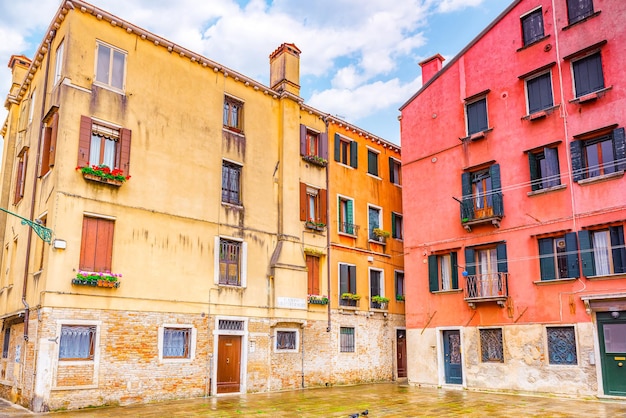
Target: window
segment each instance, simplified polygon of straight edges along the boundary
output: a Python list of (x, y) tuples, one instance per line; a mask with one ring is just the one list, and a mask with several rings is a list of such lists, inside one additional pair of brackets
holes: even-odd
[(486, 96), (480, 99), (466, 104), (467, 132), (470, 136), (477, 133), (485, 131), (488, 129), (487, 111), (487, 105)]
[(59, 346), (59, 360), (93, 360), (95, 349), (96, 326), (62, 325)]
[(192, 329), (187, 327), (183, 328), (169, 327), (163, 327), (163, 341), (162, 358), (183, 358), (187, 359), (190, 358), (191, 334)]
[(498, 328), (493, 329), (480, 329), (481, 353), (481, 362), (497, 362), (502, 363), (504, 362), (503, 355), (503, 348), (502, 329)]
[(558, 156), (558, 152), (556, 148), (545, 147), (541, 150), (536, 152), (528, 152), (530, 171), (531, 185), (532, 191), (547, 189), (561, 185), (560, 178), (560, 174)]
[(405, 293), (404, 272), (396, 271), (395, 274), (395, 282), (396, 300), (404, 300)]
[(8, 358), (9, 349), (10, 343), (10, 328), (6, 328), (4, 332), (3, 347), (2, 354), (2, 358)]
[(580, 276), (576, 233), (569, 233), (561, 236), (538, 239), (540, 260), (541, 280), (550, 280), (570, 278), (576, 278)]
[(312, 223), (315, 226), (326, 226), (326, 217), (327, 195), (326, 190), (316, 188), (308, 186), (304, 183), (300, 183), (300, 220)]
[(96, 121), (86, 116), (81, 116), (79, 139), (78, 166), (81, 167), (97, 165), (105, 165), (112, 169), (120, 169), (125, 177), (129, 175), (131, 140), (131, 131), (128, 129)]
[(36, 98), (36, 91), (37, 90), (33, 89), (30, 99), (30, 105), (29, 109), (28, 124), (30, 124), (31, 123), (34, 115)]
[(242, 252), (244, 243), (237, 241), (221, 238), (219, 238), (219, 283), (221, 285), (242, 286)]
[(352, 327), (340, 327), (340, 352), (355, 352), (355, 329)]
[(435, 255), (429, 255), (428, 260), (429, 282), (429, 287), (431, 292), (444, 291), (458, 289), (458, 277), (457, 252), (450, 252), (450, 253)]
[(623, 171), (626, 169), (625, 134), (624, 128), (619, 128), (605, 134), (584, 140), (578, 140), (570, 143), (573, 175), (574, 181), (579, 181), (585, 179)]
[(354, 168), (358, 168), (357, 146), (357, 142), (342, 137), (338, 134), (335, 134), (334, 151), (334, 160), (343, 164), (348, 165)]
[(306, 254), (307, 275), (308, 279), (307, 291), (309, 295), (320, 295), (320, 258), (316, 256)]
[(62, 40), (59, 44), (56, 50), (55, 65), (54, 80), (54, 84), (56, 84), (60, 81), (62, 74), (63, 61), (64, 41)]
[(403, 219), (402, 215), (392, 212), (392, 217), (391, 221), (392, 227), (392, 237), (396, 239), (402, 240), (403, 238)]
[(114, 221), (110, 219), (84, 216), (83, 221), (81, 249), (79, 269), (92, 272), (112, 272), (112, 254), (114, 226)]
[(368, 223), (369, 239), (379, 241), (379, 237), (374, 233), (374, 229), (382, 229), (381, 224), (381, 209), (376, 207), (368, 206)]
[(227, 161), (223, 161), (222, 180), (222, 202), (237, 205), (241, 205), (241, 172), (242, 168), (241, 166)]
[(575, 95), (577, 98), (602, 89), (605, 87), (604, 83), (600, 51), (593, 54), (572, 62), (573, 77), (574, 79)]
[(49, 172), (51, 167), (55, 166), (56, 147), (58, 128), (58, 124), (59, 116), (57, 111), (47, 113), (43, 121), (45, 124), (42, 144), (39, 176), (42, 176)]
[(126, 59), (126, 52), (99, 42), (97, 44), (97, 57), (95, 81), (99, 84), (120, 90), (124, 90)]
[(15, 191), (14, 200), (14, 204), (17, 204), (23, 198), (25, 189), (25, 183), (27, 167), (28, 153), (28, 148), (24, 147), (18, 155), (18, 159), (16, 173)]
[(293, 330), (276, 330), (276, 347), (275, 345), (276, 351), (297, 351), (297, 331)]
[(354, 235), (356, 234), (356, 225), (354, 224), (353, 201), (354, 200), (346, 198), (340, 197), (338, 199), (339, 208), (338, 209), (339, 232)]
[(563, 327), (546, 327), (548, 347), (549, 364), (564, 365), (577, 365), (577, 359), (576, 340), (574, 327), (568, 326)]
[(466, 279), (466, 288), (467, 298), (481, 298), (506, 297), (508, 268), (506, 246), (505, 242), (493, 246), (474, 248), (469, 247), (465, 249), (465, 261), (467, 274)]
[(389, 162), (390, 182), (397, 185), (401, 185), (401, 162), (391, 157), (389, 157)]
[(230, 97), (225, 96), (224, 102), (223, 119), (223, 125), (230, 130), (237, 132), (243, 132), (243, 103)]
[[(383, 271), (379, 270), (371, 269), (369, 270), (370, 288), (370, 299), (375, 296), (384, 296), (384, 292)], [(383, 308), (380, 303), (375, 302), (371, 301), (370, 304), (371, 308), (375, 308), (378, 309)]]
[(592, 0), (567, 0), (568, 12), (568, 21), (570, 25), (582, 20), (590, 16), (594, 13), (593, 2)]
[(328, 156), (327, 141), (327, 135), (324, 133), (319, 133), (307, 128), (305, 125), (300, 125), (300, 155), (307, 157), (319, 157), (325, 160)]
[(368, 149), (368, 174), (370, 174), (374, 176), (378, 176), (378, 153), (372, 150)]
[(583, 230), (578, 232), (578, 236), (580, 243), (581, 257), (582, 261), (583, 275), (588, 276), (604, 276), (614, 274), (621, 274), (626, 273), (626, 251), (624, 237), (624, 229), (622, 225), (612, 226), (607, 229), (595, 230)]
[(551, 107), (553, 106), (553, 99), (551, 77), (551, 73), (549, 72), (527, 80), (525, 81), (526, 87), (528, 106), (528, 114), (532, 114)]
[(345, 293), (356, 294), (356, 265), (351, 265), (339, 263), (339, 283), (340, 287), (339, 291), (340, 299), (340, 305), (349, 305), (352, 300), (345, 300), (340, 297)]
[(544, 37), (544, 32), (542, 10), (543, 9), (539, 8), (522, 17), (521, 20), (523, 36), (523, 41), (524, 47)]
[(462, 217), (463, 221), (503, 216), (503, 206), (500, 177), (500, 168), (499, 164), (494, 164), (487, 169), (474, 172), (467, 172), (462, 174), (463, 199), (462, 210)]

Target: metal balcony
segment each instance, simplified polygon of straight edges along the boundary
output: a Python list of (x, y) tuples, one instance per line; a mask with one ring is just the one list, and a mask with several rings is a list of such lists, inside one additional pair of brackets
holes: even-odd
[(466, 276), (465, 299), (471, 308), (475, 309), (477, 303), (488, 302), (496, 302), (500, 307), (504, 307), (508, 296), (508, 277), (509, 273), (498, 272), (493, 273), (479, 274)]

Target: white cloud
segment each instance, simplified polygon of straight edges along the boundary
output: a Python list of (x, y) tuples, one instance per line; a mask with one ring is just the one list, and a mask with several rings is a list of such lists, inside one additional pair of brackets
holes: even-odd
[(437, 7), (437, 11), (443, 13), (453, 12), (459, 10), (470, 7), (474, 7), (480, 5), (484, 0), (436, 0), (435, 3), (439, 3)]

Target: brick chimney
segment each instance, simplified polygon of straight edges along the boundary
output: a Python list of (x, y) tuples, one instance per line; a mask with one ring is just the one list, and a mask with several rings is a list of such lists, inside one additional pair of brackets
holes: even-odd
[(419, 63), (422, 69), (422, 85), (425, 85), (437, 72), (441, 70), (443, 61), (445, 60), (439, 53), (433, 56), (424, 60)]
[(284, 43), (274, 51), (270, 56), (270, 87), (280, 92), (285, 91), (293, 94), (299, 97), (300, 87), (299, 80), (300, 58), (301, 51), (293, 44), (288, 43)]

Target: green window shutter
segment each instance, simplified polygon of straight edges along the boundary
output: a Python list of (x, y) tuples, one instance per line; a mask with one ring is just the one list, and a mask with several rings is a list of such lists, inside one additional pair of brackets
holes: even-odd
[(566, 248), (567, 258), (568, 277), (576, 278), (580, 277), (580, 270), (579, 263), (577, 235), (574, 231), (565, 235)]
[(616, 170), (626, 170), (626, 149), (625, 128), (618, 128), (613, 131), (613, 138), (615, 153), (615, 160), (617, 164)]
[(538, 240), (539, 247), (541, 280), (552, 280), (556, 279), (555, 259), (554, 250), (554, 242), (553, 238), (547, 238)]
[(576, 181), (582, 180), (584, 177), (584, 172), (582, 152), (582, 141), (574, 141), (570, 143), (570, 147), (572, 163), (572, 172), (573, 180)]
[(469, 275), (475, 275), (476, 273), (475, 253), (474, 249), (470, 248), (465, 248), (465, 270), (468, 274)]
[(582, 264), (582, 274), (585, 276), (595, 276), (595, 267), (593, 251), (591, 243), (591, 235), (590, 231), (586, 230), (582, 230), (578, 232), (578, 236), (580, 247), (581, 256)]
[(452, 288), (455, 289), (459, 289), (458, 282), (458, 272), (457, 253), (455, 252), (451, 252), (450, 254), (451, 266), (452, 272), (451, 270)]
[(353, 201), (348, 199), (347, 204), (347, 217), (346, 221), (348, 224), (346, 230), (346, 232), (350, 234), (354, 234), (354, 226), (353, 205)]
[(491, 180), (493, 195), (492, 197), (493, 201), (493, 205), (494, 215), (499, 216), (503, 216), (503, 196), (501, 190), (502, 188), (500, 172), (500, 164), (494, 164), (489, 168), (489, 172)]
[(397, 237), (396, 230), (396, 216), (392, 211), (391, 216), (392, 237), (395, 238)]
[(610, 234), (612, 253), (614, 272), (615, 274), (622, 273), (626, 273), (626, 248), (624, 247), (625, 243), (624, 237), (623, 226), (609, 227)]
[(508, 272), (507, 253), (506, 249), (506, 245), (505, 243), (501, 243), (496, 246), (497, 258), (497, 268), (498, 272)]
[(428, 255), (428, 264), (429, 286), (430, 292), (435, 292), (439, 290), (438, 270), (437, 265), (437, 255)]
[(350, 144), (350, 164), (353, 168), (357, 168), (358, 166), (357, 142), (355, 141), (351, 141)]
[(461, 214), (461, 219), (473, 220), (474, 216), (473, 207), (474, 209), (472, 194), (471, 173), (466, 172), (462, 174), (462, 191), (463, 197), (462, 196)]
[(528, 152), (529, 165), (530, 171), (531, 189), (534, 191), (540, 189), (541, 184), (539, 174), (538, 166), (538, 162), (535, 154)]
[(341, 139), (339, 135), (340, 134), (335, 133), (334, 146), (334, 160), (339, 162), (340, 161), (340, 157)]

